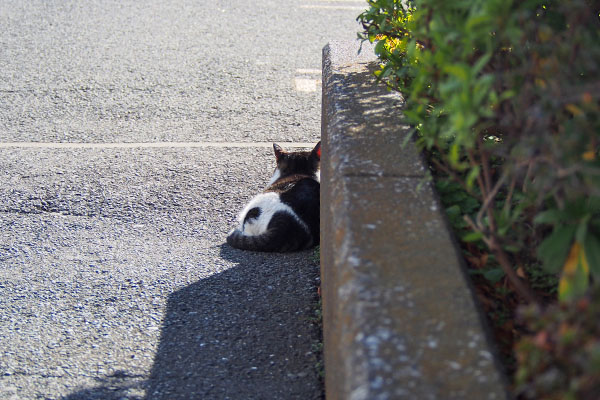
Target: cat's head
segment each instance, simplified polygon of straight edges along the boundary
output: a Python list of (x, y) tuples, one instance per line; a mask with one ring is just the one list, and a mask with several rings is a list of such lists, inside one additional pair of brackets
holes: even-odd
[(273, 177), (273, 181), (279, 178), (295, 174), (299, 174), (312, 176), (316, 176), (320, 167), (321, 145), (320, 140), (311, 151), (285, 151), (282, 147), (275, 143), (273, 145), (277, 166)]

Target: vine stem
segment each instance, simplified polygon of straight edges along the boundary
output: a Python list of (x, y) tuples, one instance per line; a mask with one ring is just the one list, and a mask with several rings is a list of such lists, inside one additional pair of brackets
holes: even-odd
[(497, 181), (493, 189), (488, 193), (480, 210), (477, 216), (477, 222), (478, 226), (482, 226), (482, 221), (483, 213), (488, 210), (491, 203), (498, 192), (500, 188), (504, 182), (507, 176), (506, 174), (503, 174), (501, 178)]

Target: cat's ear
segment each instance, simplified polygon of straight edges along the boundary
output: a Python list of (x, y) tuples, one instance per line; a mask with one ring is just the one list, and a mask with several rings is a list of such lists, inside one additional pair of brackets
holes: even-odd
[(279, 160), (284, 153), (284, 151), (282, 147), (275, 143), (273, 143), (274, 153), (277, 161), (279, 161)]
[(312, 156), (317, 158), (319, 161), (321, 157), (321, 141), (319, 141), (314, 148), (311, 153)]

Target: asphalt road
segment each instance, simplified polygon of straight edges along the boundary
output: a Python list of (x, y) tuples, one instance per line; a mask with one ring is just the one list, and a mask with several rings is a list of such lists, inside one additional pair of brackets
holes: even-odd
[(319, 330), (313, 320), (319, 269), (311, 251), (284, 255), (243, 252), (229, 248), (223, 241), (243, 203), (266, 185), (274, 165), (269, 142), (316, 143), (320, 134), (320, 86), (321, 49), (329, 40), (355, 37), (358, 26), (355, 19), (365, 3), (348, 0), (166, 1), (100, 0), (80, 1), (4, 0), (0, 6), (0, 399), (321, 399), (322, 389), (317, 370)]

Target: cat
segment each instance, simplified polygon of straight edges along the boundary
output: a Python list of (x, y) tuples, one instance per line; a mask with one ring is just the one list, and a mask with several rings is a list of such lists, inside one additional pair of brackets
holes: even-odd
[(319, 244), (320, 234), (320, 177), (319, 173), (321, 152), (321, 142), (319, 141), (312, 151), (286, 151), (274, 142), (273, 146), (277, 166), (267, 188), (252, 199), (238, 216), (238, 227), (232, 230), (227, 237), (227, 243), (231, 246), (239, 249), (256, 251), (273, 252), (297, 251), (310, 248)]

